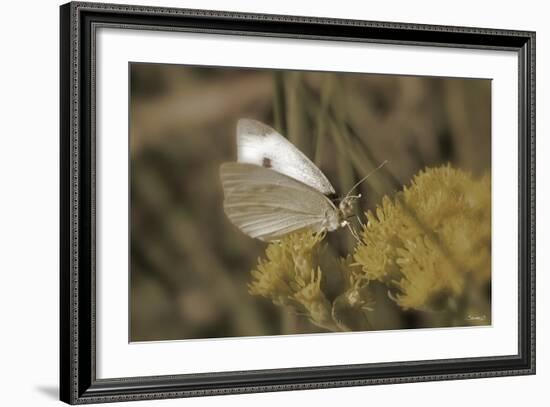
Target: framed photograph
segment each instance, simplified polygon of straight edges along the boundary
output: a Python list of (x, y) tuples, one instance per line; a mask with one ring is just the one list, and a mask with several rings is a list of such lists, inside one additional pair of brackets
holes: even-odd
[(87, 3), (61, 5), (61, 273), (60, 278), (61, 400), (71, 404), (167, 398), (531, 374), (535, 374), (535, 33), (504, 30)]

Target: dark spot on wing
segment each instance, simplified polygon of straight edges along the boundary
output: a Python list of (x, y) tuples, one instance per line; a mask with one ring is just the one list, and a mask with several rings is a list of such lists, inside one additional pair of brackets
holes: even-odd
[(272, 166), (272, 160), (270, 158), (264, 157), (262, 161), (262, 166), (266, 168), (271, 168)]

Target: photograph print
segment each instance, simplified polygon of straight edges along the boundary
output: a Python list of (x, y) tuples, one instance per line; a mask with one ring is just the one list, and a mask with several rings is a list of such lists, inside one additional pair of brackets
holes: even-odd
[(491, 79), (460, 78), (157, 64), (130, 62), (130, 283), (129, 342), (136, 342), (387, 330), (453, 328), (491, 325)]

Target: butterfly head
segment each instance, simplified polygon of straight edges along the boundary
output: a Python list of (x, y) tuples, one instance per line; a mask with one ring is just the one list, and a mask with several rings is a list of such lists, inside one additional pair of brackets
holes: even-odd
[(354, 204), (355, 201), (361, 198), (361, 194), (355, 195), (351, 195), (352, 191), (353, 191), (360, 185), (369, 178), (369, 176), (384, 166), (388, 161), (386, 160), (380, 164), (380, 165), (365, 176), (356, 183), (353, 186), (342, 200), (340, 201), (339, 208), (340, 221), (341, 225), (345, 225), (347, 219), (355, 215)]
[(349, 195), (345, 197), (340, 201), (339, 206), (339, 210), (341, 221), (344, 221), (349, 218), (355, 215), (355, 201), (361, 198), (361, 193), (357, 195)]

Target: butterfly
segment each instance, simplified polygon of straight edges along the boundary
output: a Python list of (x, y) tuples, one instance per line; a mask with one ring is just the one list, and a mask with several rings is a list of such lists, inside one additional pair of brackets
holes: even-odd
[(243, 232), (251, 237), (266, 241), (279, 239), (285, 235), (299, 230), (308, 229), (320, 233), (350, 226), (348, 219), (354, 215), (354, 203), (361, 195), (349, 195), (366, 177), (360, 180), (337, 205), (328, 197), (335, 194), (335, 190), (322, 171), (288, 140), (269, 126), (254, 120), (240, 119), (237, 124), (237, 162), (225, 162), (220, 167), (220, 176), (224, 192), (224, 210), (229, 220)]

